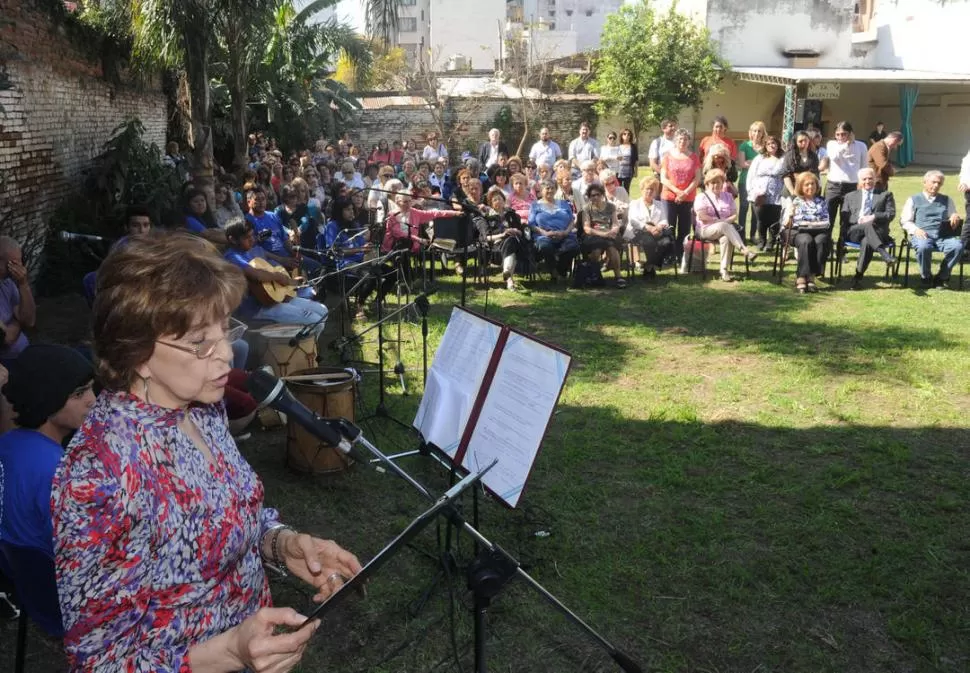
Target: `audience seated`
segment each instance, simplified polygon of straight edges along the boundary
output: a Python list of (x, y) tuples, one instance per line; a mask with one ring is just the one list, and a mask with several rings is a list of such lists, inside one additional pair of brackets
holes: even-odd
[(628, 284), (621, 274), (619, 249), (622, 242), (622, 229), (615, 205), (606, 200), (605, 187), (597, 182), (586, 187), (585, 204), (578, 214), (578, 227), (582, 228), (583, 234), (581, 249), (587, 260), (596, 264), (600, 263), (603, 255), (606, 255), (606, 269), (614, 272), (616, 288), (625, 288)]
[(666, 219), (666, 208), (659, 198), (661, 188), (659, 180), (654, 176), (642, 178), (639, 184), (641, 196), (630, 203), (628, 214), (628, 225), (623, 237), (631, 243), (631, 255), (635, 263), (639, 264), (638, 248), (642, 249), (645, 259), (641, 266), (645, 277), (653, 277), (668, 257), (674, 254), (675, 246), (671, 229)]
[(843, 200), (842, 211), (843, 218), (848, 221), (847, 241), (860, 244), (857, 267), (852, 287), (858, 289), (861, 280), (872, 258), (874, 251), (879, 253), (887, 264), (892, 264), (896, 261), (885, 246), (892, 240), (889, 234), (890, 224), (895, 217), (896, 211), (893, 193), (886, 191), (876, 191), (876, 182), (875, 171), (870, 168), (863, 168), (858, 172), (859, 181), (857, 190), (846, 195)]
[[(905, 202), (900, 219), (903, 228), (909, 236), (909, 241), (915, 253), (923, 287), (942, 287), (948, 282), (953, 268), (958, 264), (964, 248), (960, 236), (962, 220), (957, 213), (953, 200), (939, 192), (945, 180), (943, 173), (937, 170), (931, 170), (924, 175), (922, 193), (911, 197)], [(934, 251), (944, 253), (937, 275), (932, 275), (932, 255)]]
[(797, 249), (797, 267), (796, 290), (801, 294), (808, 292), (817, 292), (815, 277), (821, 274), (827, 258), (831, 241), (832, 224), (829, 219), (829, 208), (825, 199), (821, 197), (818, 177), (814, 173), (806, 171), (797, 176), (794, 186), (794, 197), (782, 216), (783, 228), (782, 233), (783, 241)]
[[(556, 185), (548, 180), (542, 187), (542, 197), (531, 205), (528, 221), (539, 257), (546, 262), (554, 281), (567, 275), (574, 259), (579, 252), (575, 218), (571, 204), (567, 201), (556, 199)], [(563, 177), (567, 185), (571, 185), (568, 175)]]
[[(739, 249), (751, 261), (757, 256), (757, 252), (749, 249), (735, 225), (738, 213), (733, 197), (726, 187), (727, 181), (724, 171), (719, 168), (711, 168), (704, 175), (704, 191), (697, 195), (693, 203), (694, 212), (697, 220), (696, 228), (697, 236), (702, 241), (719, 241), (721, 253), (720, 276), (723, 281), (729, 282), (733, 280), (730, 271), (734, 249)], [(709, 149), (708, 157), (717, 156), (717, 144)], [(687, 271), (685, 258), (683, 271)]]
[(484, 225), (479, 232), (482, 239), (490, 249), (498, 250), (502, 261), (502, 273), (507, 289), (511, 291), (516, 289), (514, 278), (516, 267), (527, 264), (529, 260), (530, 233), (517, 212), (507, 207), (505, 192), (499, 186), (490, 188), (486, 196), (490, 217), (478, 221)]

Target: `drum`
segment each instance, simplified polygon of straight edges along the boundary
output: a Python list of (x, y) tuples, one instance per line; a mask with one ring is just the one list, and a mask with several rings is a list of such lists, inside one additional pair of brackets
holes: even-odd
[(289, 345), (290, 340), (305, 327), (297, 324), (274, 324), (253, 331), (252, 349), (262, 365), (270, 365), (278, 377), (283, 377), (296, 371), (315, 367), (318, 365), (316, 335), (310, 334), (303, 338), (294, 346)]
[[(295, 372), (287, 383), (288, 388), (298, 400), (312, 411), (323, 417), (343, 417), (353, 422), (355, 415), (355, 377), (353, 373), (339, 368), (322, 367)], [(334, 447), (325, 443), (291, 420), (287, 421), (287, 465), (294, 469), (315, 474), (333, 473), (345, 470), (352, 463), (351, 459)]]

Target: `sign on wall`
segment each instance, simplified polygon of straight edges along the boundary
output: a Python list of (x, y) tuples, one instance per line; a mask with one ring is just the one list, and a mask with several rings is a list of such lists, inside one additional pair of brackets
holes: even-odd
[(838, 99), (840, 96), (840, 83), (818, 82), (808, 83), (806, 98), (809, 99), (823, 100)]

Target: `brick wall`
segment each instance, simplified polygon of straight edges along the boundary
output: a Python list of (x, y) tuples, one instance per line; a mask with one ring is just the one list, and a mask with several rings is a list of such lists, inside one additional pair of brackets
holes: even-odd
[[(516, 150), (522, 134), (521, 105), (518, 101), (493, 98), (468, 99), (464, 98), (449, 98), (445, 103), (444, 120), (449, 129), (459, 127), (448, 148), (453, 157), (468, 149), (477, 150), (478, 145), (486, 140), (488, 130), (494, 126), (496, 117), (503, 106), (509, 105), (513, 112), (513, 126), (504, 139), (513, 154)], [(366, 108), (360, 113), (356, 130), (351, 133), (355, 140), (368, 149), (382, 139), (389, 141), (414, 139), (419, 148), (425, 145), (424, 137), (427, 132), (435, 129), (434, 119), (424, 104), (411, 103), (377, 108)], [(596, 118), (591, 101), (585, 98), (573, 99), (546, 100), (534, 116), (550, 129), (551, 138), (558, 142), (565, 154), (569, 142), (577, 136), (580, 123), (585, 120), (591, 123), (594, 137), (596, 133)], [(537, 137), (539, 128), (533, 126), (522, 154), (526, 154)]]
[(0, 92), (0, 218), (4, 231), (22, 239), (29, 231), (42, 231), (55, 208), (81, 184), (84, 172), (118, 124), (136, 115), (146, 127), (147, 139), (163, 147), (165, 140), (167, 106), (159, 81), (142, 87), (111, 84), (103, 78), (101, 62), (80, 51), (44, 13), (31, 8), (30, 0), (0, 0), (0, 57), (5, 58), (13, 89)]

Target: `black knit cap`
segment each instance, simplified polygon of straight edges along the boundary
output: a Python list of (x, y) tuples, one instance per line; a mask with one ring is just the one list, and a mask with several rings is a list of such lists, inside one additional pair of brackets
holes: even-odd
[(94, 377), (93, 365), (76, 350), (64, 346), (42, 344), (28, 346), (14, 361), (9, 370), (9, 379), (1, 391), (11, 404), (17, 415), (16, 422), (18, 426), (30, 429), (38, 428), (61, 409), (75, 390), (91, 381)]

